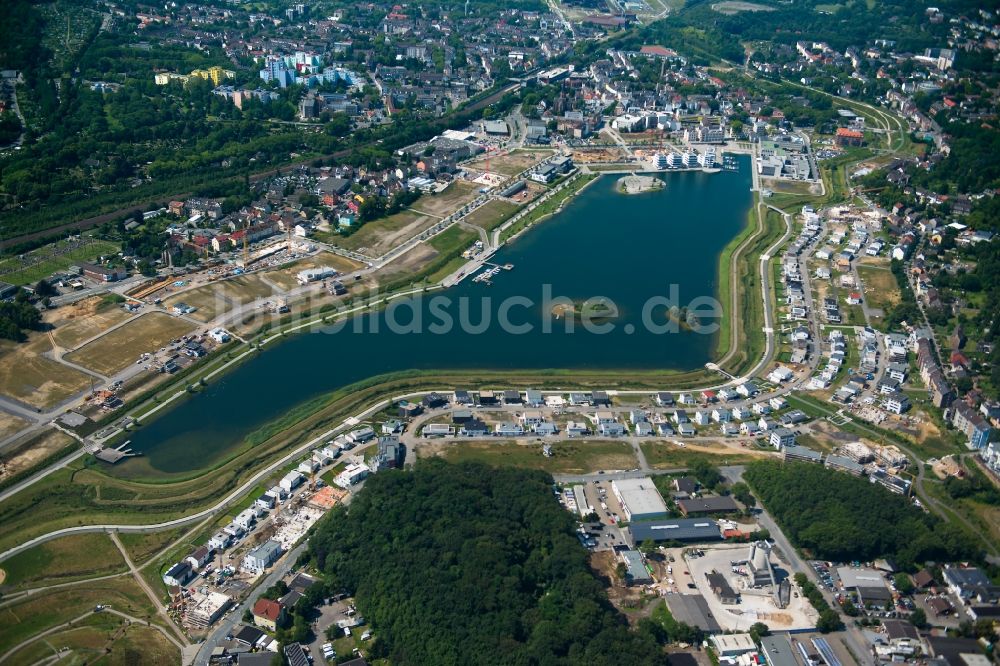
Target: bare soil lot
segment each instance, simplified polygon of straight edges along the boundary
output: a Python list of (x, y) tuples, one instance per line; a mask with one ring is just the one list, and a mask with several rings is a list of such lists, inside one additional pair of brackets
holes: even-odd
[(4, 452), (0, 460), (0, 481), (15, 475), (26, 469), (30, 468), (40, 461), (64, 448), (73, 441), (71, 437), (60, 431), (52, 429), (25, 439)]
[(283, 290), (288, 291), (298, 286), (296, 279), (298, 273), (303, 270), (321, 267), (329, 267), (341, 273), (351, 273), (363, 267), (363, 263), (329, 252), (322, 252), (316, 255), (296, 261), (286, 267), (265, 272), (261, 275), (265, 280), (275, 284)]
[(188, 321), (159, 312), (151, 312), (138, 318), (79, 349), (65, 358), (104, 375), (112, 375), (131, 365), (143, 352), (151, 352), (160, 348), (169, 341), (192, 331), (196, 327)]
[(19, 417), (4, 412), (0, 412), (0, 439), (5, 438), (19, 431), (28, 425), (28, 421)]
[(27, 342), (19, 344), (7, 341), (0, 342), (0, 393), (40, 409), (50, 408), (87, 387), (90, 381), (88, 374), (62, 364), (47, 355), (52, 353), (52, 345), (46, 333), (33, 333)]
[(330, 241), (341, 247), (363, 253), (373, 257), (381, 256), (394, 247), (434, 225), (440, 219), (412, 210), (406, 210), (399, 213), (366, 223), (355, 233), (346, 237), (335, 237)]
[(476, 197), (477, 184), (466, 181), (455, 180), (442, 192), (430, 195), (425, 194), (410, 207), (415, 212), (427, 214), (439, 217), (445, 217)]
[(466, 165), (471, 169), (482, 171), (487, 171), (487, 161), (489, 165), (488, 172), (512, 176), (541, 162), (554, 154), (551, 150), (516, 150), (506, 155), (491, 155), (488, 159), (482, 158)]
[(120, 305), (106, 302), (98, 296), (73, 303), (47, 312), (43, 319), (55, 327), (52, 333), (54, 342), (63, 349), (70, 350), (114, 326), (134, 316)]
[(208, 322), (231, 308), (273, 295), (273, 288), (257, 274), (249, 274), (213, 283), (174, 295), (163, 302), (166, 308), (183, 302), (197, 309), (188, 316), (203, 322)]

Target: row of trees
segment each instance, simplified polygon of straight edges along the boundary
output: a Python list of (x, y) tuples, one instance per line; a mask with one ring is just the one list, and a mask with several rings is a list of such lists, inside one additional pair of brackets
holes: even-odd
[(843, 628), (843, 623), (838, 612), (830, 607), (819, 588), (807, 578), (802, 572), (795, 574), (794, 579), (806, 598), (819, 613), (819, 617), (816, 626), (817, 630), (826, 633)]
[(413, 473), (387, 472), (371, 478), (348, 510), (333, 511), (320, 523), (310, 542), (309, 557), (328, 577), (331, 587), (355, 593), (358, 609), (370, 622), (378, 635), (371, 654), (398, 664), (524, 664), (529, 663), (662, 664), (666, 661), (651, 631), (632, 632), (610, 603), (587, 563), (587, 554), (574, 535), (573, 519), (552, 498), (551, 477), (541, 472), (432, 461), (420, 464)]
[(960, 529), (912, 506), (908, 500), (864, 479), (806, 463), (786, 464), (768, 461), (751, 463), (743, 475), (765, 507), (774, 517), (792, 542), (815, 558), (836, 561), (869, 561), (881, 557), (892, 558), (902, 568), (910, 570), (927, 561), (956, 561), (980, 558), (981, 553), (968, 534)]

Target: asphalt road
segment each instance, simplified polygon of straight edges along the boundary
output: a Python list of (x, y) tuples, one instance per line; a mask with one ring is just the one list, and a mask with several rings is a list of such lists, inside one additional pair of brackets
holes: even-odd
[(217, 643), (232, 633), (235, 627), (241, 623), (244, 612), (250, 609), (257, 598), (257, 591), (265, 589), (273, 585), (290, 571), (292, 567), (307, 547), (308, 539), (304, 541), (283, 556), (268, 574), (258, 580), (254, 586), (246, 590), (244, 599), (220, 621), (216, 625), (212, 631), (200, 645), (193, 662), (199, 666), (208, 664), (211, 652)]

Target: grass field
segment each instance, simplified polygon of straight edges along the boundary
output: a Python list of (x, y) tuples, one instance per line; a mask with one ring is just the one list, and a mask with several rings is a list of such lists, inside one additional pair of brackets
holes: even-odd
[(39, 409), (48, 409), (88, 387), (91, 378), (85, 373), (62, 364), (44, 355), (53, 349), (46, 334), (34, 332), (26, 343), (0, 342), (0, 394), (14, 398)]
[(187, 528), (176, 528), (178, 529), (146, 533), (122, 533), (118, 535), (120, 541), (134, 563), (138, 566), (159, 552), (181, 536)]
[(452, 462), (476, 461), (496, 466), (507, 466), (540, 469), (553, 473), (582, 473), (608, 469), (631, 469), (638, 465), (629, 445), (624, 442), (596, 441), (552, 442), (552, 457), (542, 455), (542, 443), (521, 443), (509, 441), (492, 442), (464, 442), (423, 444), (417, 449), (418, 457), (440, 456)]
[(126, 565), (119, 551), (107, 535), (99, 533), (68, 536), (50, 541), (22, 552), (0, 564), (7, 574), (5, 585), (18, 589), (58, 583), (90, 576), (95, 576), (126, 571)]
[(70, 360), (104, 375), (113, 375), (136, 361), (140, 354), (158, 349), (171, 340), (188, 333), (195, 328), (190, 322), (159, 312), (151, 312), (136, 319), (66, 356)]
[(438, 217), (445, 217), (476, 197), (478, 185), (469, 181), (455, 180), (444, 191), (436, 194), (424, 194), (410, 207), (413, 211)]
[(882, 309), (886, 312), (900, 302), (901, 298), (899, 286), (893, 273), (887, 268), (865, 265), (859, 265), (857, 271), (864, 285), (864, 296), (867, 300), (869, 307)]
[[(112, 666), (131, 664), (177, 664), (181, 657), (179, 650), (154, 628), (141, 625), (129, 624), (124, 619), (109, 613), (91, 615), (72, 627), (49, 634), (44, 640), (31, 644), (12, 656), (11, 663), (40, 663), (59, 653), (58, 663), (70, 666), (93, 664)], [(55, 647), (68, 649), (57, 653)]]
[(54, 326), (52, 336), (56, 344), (64, 349), (70, 350), (105, 331), (115, 325), (125, 321), (134, 316), (118, 305), (104, 301), (101, 297), (93, 297), (73, 304), (60, 307), (50, 312), (51, 319), (48, 315), (45, 319)]
[(490, 231), (503, 223), (510, 217), (520, 208), (518, 205), (502, 200), (492, 200), (474, 211), (466, 217), (464, 221), (469, 224), (480, 227), (488, 231)]
[(455, 224), (433, 238), (427, 243), (437, 251), (437, 258), (442, 259), (447, 258), (428, 275), (428, 280), (434, 284), (461, 267), (466, 260), (459, 254), (474, 243), (479, 238), (476, 233), (462, 228)]
[(249, 274), (209, 284), (164, 299), (164, 306), (169, 307), (182, 302), (197, 309), (188, 316), (199, 321), (207, 322), (233, 307), (271, 296), (274, 290), (257, 274)]
[(70, 266), (85, 262), (93, 261), (100, 257), (116, 254), (120, 248), (111, 242), (87, 239), (85, 243), (64, 240), (44, 246), (23, 255), (13, 256), (0, 261), (0, 280), (16, 285), (25, 285), (32, 284), (57, 272), (64, 271)]
[(751, 449), (739, 451), (720, 445), (693, 445), (688, 443), (682, 448), (671, 442), (661, 441), (647, 441), (640, 444), (641, 449), (649, 464), (655, 468), (683, 468), (688, 467), (698, 461), (706, 460), (717, 465), (724, 465), (743, 464), (762, 457), (763, 453), (756, 453)]
[(4, 654), (17, 644), (47, 629), (57, 626), (77, 617), (99, 604), (110, 604), (116, 609), (139, 618), (150, 619), (155, 618), (155, 611), (149, 599), (134, 580), (128, 577), (119, 577), (100, 581), (86, 582), (48, 592), (34, 594), (0, 609), (0, 619), (5, 629), (0, 635), (0, 654)]
[(413, 210), (405, 210), (396, 214), (365, 223), (358, 231), (347, 237), (333, 236), (329, 240), (332, 244), (377, 258), (392, 248), (435, 224), (439, 218), (419, 213)]
[(324, 251), (314, 256), (298, 260), (282, 268), (264, 272), (262, 276), (282, 289), (287, 291), (299, 286), (296, 277), (300, 271), (312, 268), (325, 267), (332, 268), (340, 273), (351, 273), (363, 267), (362, 263), (331, 252)]

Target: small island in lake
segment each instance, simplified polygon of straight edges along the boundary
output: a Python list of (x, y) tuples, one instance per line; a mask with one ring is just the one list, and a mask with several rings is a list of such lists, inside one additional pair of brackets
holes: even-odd
[(695, 330), (701, 326), (701, 321), (694, 312), (685, 307), (672, 306), (668, 311), (668, 317), (675, 322), (679, 324), (682, 330)]
[(619, 179), (616, 184), (616, 191), (625, 194), (638, 194), (648, 192), (662, 190), (666, 185), (664, 180), (653, 176), (646, 176), (631, 174)]
[(589, 299), (585, 301), (575, 301), (571, 303), (561, 303), (554, 306), (551, 310), (552, 315), (557, 319), (565, 317), (571, 317), (577, 320), (587, 319), (593, 321), (611, 318), (617, 315), (617, 310), (607, 299)]

